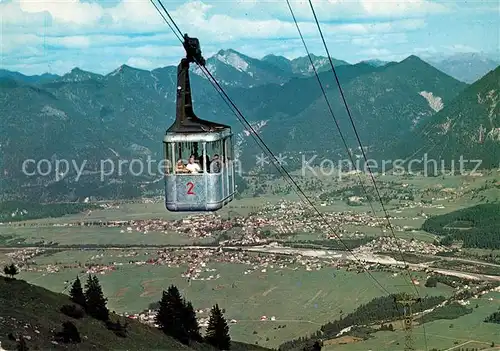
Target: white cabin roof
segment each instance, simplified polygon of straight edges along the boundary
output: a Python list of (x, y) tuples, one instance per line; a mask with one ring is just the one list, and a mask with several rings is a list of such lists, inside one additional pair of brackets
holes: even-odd
[(227, 137), (231, 136), (232, 134), (230, 129), (225, 129), (218, 132), (194, 133), (166, 133), (164, 138), (164, 142), (168, 143), (177, 142), (211, 142), (220, 140)]

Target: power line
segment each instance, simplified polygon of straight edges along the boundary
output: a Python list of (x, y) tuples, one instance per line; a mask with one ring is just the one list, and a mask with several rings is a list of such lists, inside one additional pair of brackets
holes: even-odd
[[(155, 1), (151, 0), (150, 1), (160, 15), (161, 16), (177, 38), (178, 38), (179, 41), (183, 42), (182, 38), (181, 40), (182, 34), (183, 33), (179, 33), (181, 34), (180, 38), (179, 36), (176, 32), (172, 26), (167, 20), (163, 14), (154, 2)], [(162, 6), (163, 8), (163, 5)], [(168, 15), (168, 12), (167, 13)]]
[[(303, 36), (291, 6), (289, 0), (286, 0), (290, 12), (295, 24), (304, 47), (321, 90), (326, 102), (329, 111), (334, 121), (350, 160), (354, 166), (354, 160), (348, 146), (337, 119), (335, 116), (327, 95), (310, 54), (309, 50)], [(367, 196), (368, 201), (373, 215), (377, 214), (376, 213), (371, 200), (370, 199), (366, 188), (361, 177), (358, 172), (357, 176), (363, 191)]]
[[(153, 0), (149, 0), (153, 5), (165, 22), (169, 27), (180, 42), (184, 45), (183, 36), (182, 32), (173, 19), (161, 1), (158, 2), (174, 25), (172, 26), (157, 6)], [(205, 70), (203, 70), (203, 66), (196, 62), (199, 66), (201, 71), (219, 94), (224, 102), (228, 105), (229, 109), (239, 118), (239, 117), (233, 109), (229, 102), (227, 101), (225, 96), (217, 88), (214, 82), (210, 77)], [(251, 137), (258, 143), (254, 135)], [(177, 29), (178, 33), (176, 31), (173, 26)], [(241, 120), (239, 121), (244, 124)], [(196, 61), (196, 57), (195, 60)]]
[[(271, 155), (275, 161), (274, 165), (282, 175), (285, 173), (286, 177), (295, 187), (298, 195), (302, 195), (307, 202), (323, 220), (328, 227), (342, 244), (343, 244), (346, 249), (361, 265), (365, 271), (386, 294), (391, 294), (364, 266), (361, 261), (357, 258), (349, 247), (344, 243), (340, 237), (325, 219), (322, 214), (305, 194), (299, 186), (283, 166), (282, 166), (273, 153), (254, 129), (224, 90), (210, 72), (198, 62), (196, 62), (202, 71), (211, 78), (213, 82), (228, 101), (223, 100), (235, 109), (232, 111), (240, 121), (243, 120), (245, 124), (249, 127), (255, 136), (260, 142), (265, 150)], [(161, 2), (161, 0), (157, 0), (179, 32), (182, 33), (177, 25)]]
[[(346, 150), (352, 164), (354, 164), (354, 161), (350, 152), (346, 141), (341, 130), (337, 120), (334, 114), (325, 90), (322, 84), (313, 61), (311, 57), (310, 53), (299, 26), (291, 6), (289, 0), (286, 0), (289, 9), (297, 29), (302, 42), (307, 54), (315, 75), (318, 81), (319, 85), (324, 97), (328, 107), (330, 113), (334, 121), (338, 131), (344, 144)], [(358, 172), (358, 178), (361, 186), (368, 199), (371, 210), (375, 216), (375, 211), (371, 200), (361, 177)], [(396, 311), (398, 311), (397, 305), (395, 302)], [(383, 235), (382, 227), (380, 229)]]
[[(163, 9), (179, 33), (181, 37), (183, 37), (183, 33), (177, 25), (167, 10), (162, 3), (161, 0), (158, 0), (158, 1), (160, 5)], [(170, 28), (172, 28), (171, 26)]]
[[(399, 244), (393, 228), (389, 218), (389, 215), (384, 205), (374, 177), (368, 162), (368, 160), (362, 144), (350, 110), (341, 85), (325, 40), (313, 5), (311, 0), (308, 0), (312, 12), (324, 47), (326, 51), (329, 62), (341, 95), (344, 104), (359, 145), (364, 159), (368, 166), (368, 170), (376, 192), (385, 215), (388, 225), (398, 247), (401, 257), (407, 268), (408, 275), (410, 279), (410, 284), (413, 285), (418, 296), (420, 296), (420, 294), (417, 287), (412, 283), (411, 274), (409, 270), (408, 265), (405, 260), (400, 244)], [(424, 335), (425, 348), (427, 351), (427, 339), (425, 335), (425, 327), (422, 323)]]
[[(392, 225), (389, 218), (389, 215), (383, 203), (379, 190), (372, 172), (370, 167), (368, 163), (368, 160), (361, 141), (351, 113), (342, 88), (336, 71), (334, 66), (325, 40), (318, 20), (312, 4), (311, 0), (308, 0), (317, 26), (324, 46), (327, 54), (328, 59), (338, 87), (340, 92), (348, 115), (362, 153), (365, 161), (368, 165), (368, 170), (380, 203), (384, 212), (388, 225), (393, 235), (396, 239), (396, 244), (398, 245), (402, 260), (406, 264), (403, 253), (395, 235)], [(411, 274), (410, 277), (411, 280)]]

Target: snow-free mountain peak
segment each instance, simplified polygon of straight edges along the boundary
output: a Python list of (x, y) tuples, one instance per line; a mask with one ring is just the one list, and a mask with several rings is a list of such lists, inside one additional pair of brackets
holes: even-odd
[(56, 80), (63, 82), (79, 82), (91, 80), (96, 79), (94, 80), (99, 80), (103, 78), (103, 76), (102, 75), (83, 70), (78, 67), (76, 67), (72, 69), (72, 70)]

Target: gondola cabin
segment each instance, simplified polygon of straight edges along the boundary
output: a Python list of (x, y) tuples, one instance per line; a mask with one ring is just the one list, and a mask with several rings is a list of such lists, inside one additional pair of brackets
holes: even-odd
[(234, 166), (232, 158), (232, 138), (230, 129), (225, 129), (218, 132), (194, 133), (181, 134), (177, 132), (165, 134), (164, 142), (166, 161), (165, 188), (167, 209), (171, 211), (215, 211), (221, 208), (233, 199), (235, 186), (234, 181)]
[(198, 40), (184, 35), (184, 45), (187, 55), (178, 66), (176, 120), (166, 132), (164, 139), (165, 167), (165, 198), (166, 208), (170, 211), (215, 211), (221, 208), (233, 199), (235, 190), (233, 149), (231, 127), (215, 123), (198, 118), (193, 111), (189, 78), (189, 62), (197, 62), (204, 65), (204, 60), (201, 55)]

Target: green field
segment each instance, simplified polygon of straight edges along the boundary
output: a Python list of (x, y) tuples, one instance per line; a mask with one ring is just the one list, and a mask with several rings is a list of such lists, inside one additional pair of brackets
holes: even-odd
[[(163, 203), (150, 203), (146, 204), (140, 203), (121, 203), (118, 208), (113, 208), (94, 210), (89, 214), (74, 214), (56, 218), (50, 218), (26, 221), (26, 223), (62, 223), (88, 221), (124, 220), (145, 219), (152, 219), (156, 218), (168, 220), (181, 219), (194, 213), (177, 213), (168, 211)], [(286, 199), (292, 201), (296, 201), (299, 197), (292, 195), (284, 197), (267, 195), (265, 197), (245, 198), (238, 200), (234, 200), (216, 213), (226, 218), (229, 215), (246, 215), (250, 212), (254, 211), (267, 203), (276, 203), (281, 200)]]
[[(83, 221), (116, 220), (158, 218), (167, 219), (182, 218), (185, 214), (173, 214), (165, 211), (162, 204), (124, 204), (118, 209), (110, 209), (94, 211), (83, 219), (81, 215), (75, 215), (25, 222), (38, 224), (42, 226), (0, 226), (0, 236), (12, 235), (21, 241), (12, 240), (9, 244), (16, 243), (56, 242), (60, 245), (89, 244), (106, 245), (181, 245), (197, 243), (212, 243), (215, 238), (190, 238), (185, 235), (174, 232), (165, 233), (152, 231), (145, 234), (135, 231), (120, 233), (124, 228), (115, 227), (111, 228), (102, 227), (58, 226), (54, 227), (50, 224), (73, 223)], [(394, 214), (392, 210), (391, 215), (404, 218), (391, 220), (392, 225), (407, 226), (415, 229), (411, 231), (394, 231), (398, 237), (433, 242), (436, 237), (418, 229), (425, 219), (421, 218), (414, 220), (418, 209), (403, 209)], [(281, 199), (277, 197), (267, 198), (239, 200), (219, 213), (222, 217), (241, 215), (242, 216), (261, 208), (265, 203), (275, 203)], [(318, 207), (321, 212), (340, 212), (344, 211), (365, 212), (370, 210), (369, 206), (350, 207), (341, 201), (330, 206)], [(350, 232), (359, 231), (370, 237), (382, 235), (381, 228), (359, 225), (345, 225), (342, 227)], [(299, 233), (293, 240), (308, 240), (320, 238), (324, 233)], [(435, 209), (438, 213), (447, 211)], [(382, 216), (382, 212), (377, 211), (377, 215)]]
[[(198, 243), (208, 243), (213, 242), (214, 238), (190, 238), (185, 235), (174, 232), (165, 233), (161, 232), (149, 232), (145, 234), (134, 230), (129, 232), (120, 233), (123, 228), (115, 227), (111, 228), (103, 227), (79, 227), (6, 227), (0, 228), (0, 235), (13, 235), (17, 238), (24, 239), (24, 243), (35, 243), (40, 241), (51, 242), (56, 242), (60, 245), (95, 244), (100, 245), (178, 245)], [(17, 241), (13, 240), (14, 244)]]
[[(57, 263), (61, 270), (57, 273), (21, 272), (20, 278), (57, 292), (67, 292), (68, 283), (82, 272), (77, 263), (109, 264), (115, 262), (122, 264), (114, 271), (98, 275), (108, 300), (109, 308), (119, 313), (136, 313), (148, 308), (149, 303), (159, 301), (162, 290), (174, 283), (196, 309), (205, 309), (216, 303), (226, 310), (226, 318), (238, 321), (230, 326), (233, 339), (275, 348), (284, 341), (314, 333), (323, 324), (355, 310), (359, 305), (385, 293), (367, 274), (324, 268), (318, 271), (306, 271), (304, 267), (270, 268), (270, 261), (265, 273), (260, 265), (248, 275), (243, 273), (253, 265), (209, 262), (206, 267), (216, 271), (201, 273), (202, 277), (220, 274), (220, 278), (212, 280), (192, 280), (190, 284), (181, 274), (186, 271), (187, 265), (176, 267), (128, 264), (130, 260), (145, 260), (156, 256), (155, 249), (138, 249), (135, 257), (126, 256), (132, 251), (104, 249), (54, 251), (34, 259), (39, 266)], [(22, 227), (0, 226), (0, 237), (12, 235), (21, 243), (56, 242), (62, 245), (88, 244), (103, 245), (176, 245), (213, 242), (213, 238), (192, 238), (180, 233), (149, 232), (145, 234), (135, 231), (120, 233), (123, 228), (81, 227), (54, 227), (48, 225), (89, 221), (127, 220), (158, 218), (168, 220), (179, 219), (188, 215), (167, 212), (162, 204), (121, 204), (119, 208), (98, 210), (88, 213), (26, 222), (43, 225)], [(474, 339), (486, 347), (498, 326), (480, 323), (500, 300), (497, 294), (493, 303), (483, 298), (478, 300), (479, 306), (472, 314), (453, 321), (436, 321), (425, 325), (430, 347), (446, 349), (472, 340), (467, 346), (472, 347)], [(405, 202), (392, 201), (386, 206), (395, 226), (407, 226), (410, 230), (394, 232), (398, 237), (433, 242), (436, 236), (419, 229), (425, 218), (420, 214), (437, 215), (448, 213), (469, 205), (464, 199), (432, 200), (432, 208), (417, 203), (405, 208)], [(373, 340), (346, 345), (327, 346), (325, 350), (402, 350), (404, 337), (401, 331), (376, 333)], [(224, 218), (247, 215), (260, 209), (267, 203), (272, 204), (284, 199), (297, 202), (297, 197), (293, 193), (285, 197), (267, 196), (236, 200), (217, 213)], [(440, 185), (456, 189), (462, 186), (472, 188), (484, 184), (484, 179), (468, 180), (462, 177), (415, 178), (396, 181), (419, 187), (419, 189), (434, 188)], [(390, 292), (412, 291), (399, 273), (396, 277), (389, 273), (373, 272), (373, 276)], [(315, 199), (320, 212), (369, 212), (370, 206), (349, 206), (342, 200), (331, 201), (325, 206), (320, 206), (321, 201)], [(342, 228), (350, 232), (358, 231), (369, 237), (382, 235), (379, 227), (346, 225)], [(420, 295), (452, 295), (453, 289), (440, 284), (435, 288), (426, 288), (419, 286)], [(299, 233), (285, 239), (290, 241), (320, 239), (325, 233)], [(352, 177), (343, 183), (324, 178), (325, 189), (356, 184), (358, 179)], [(417, 327), (414, 332), (417, 345), (423, 345), (422, 327)], [(377, 216), (384, 216), (379, 204), (375, 200), (373, 204)], [(376, 180), (385, 181), (397, 180), (391, 176), (379, 176)], [(0, 262), (10, 262), (4, 251), (0, 252)], [(259, 321), (262, 315), (275, 317), (275, 321)], [(416, 273), (418, 280), (425, 282), (425, 274)]]
[[(384, 293), (366, 273), (349, 272), (326, 267), (318, 271), (305, 271), (303, 267), (295, 270), (291, 266), (283, 269), (267, 267), (266, 273), (261, 272), (262, 266), (247, 275), (243, 273), (253, 265), (214, 263), (207, 263), (206, 268), (217, 269), (212, 272), (202, 272), (201, 277), (220, 274), (220, 278), (213, 280), (192, 280), (190, 284), (180, 274), (186, 271), (187, 266), (173, 267), (150, 265), (139, 266), (128, 264), (129, 259), (146, 260), (155, 252), (141, 249), (135, 257), (117, 257), (127, 252), (122, 250), (74, 250), (55, 253), (49, 256), (35, 258), (38, 266), (58, 262), (58, 266), (70, 265), (76, 262), (88, 262), (104, 264), (112, 262), (125, 263), (114, 271), (98, 276), (108, 299), (109, 308), (119, 313), (136, 313), (148, 308), (149, 303), (158, 301), (161, 295), (161, 291), (174, 283), (188, 299), (192, 301), (196, 309), (205, 309), (216, 303), (226, 310), (226, 318), (238, 320), (236, 324), (231, 324), (231, 333), (235, 339), (253, 344), (257, 341), (262, 346), (276, 347), (283, 341), (316, 331), (324, 323), (339, 318), (341, 311), (345, 314), (354, 310), (358, 305)], [(68, 284), (76, 275), (81, 274), (81, 268), (64, 268), (58, 273), (24, 272), (19, 276), (29, 282), (56, 292), (66, 291)], [(373, 272), (373, 276), (390, 292), (403, 291), (412, 291), (408, 286), (404, 287), (405, 281), (399, 274), (396, 278), (389, 273)], [(419, 287), (421, 295), (451, 295), (452, 289), (440, 284), (436, 289)], [(276, 321), (259, 321), (262, 315), (269, 317), (276, 316)], [(277, 329), (278, 325), (286, 325), (286, 327)], [(418, 274), (420, 281), (426, 278)]]

